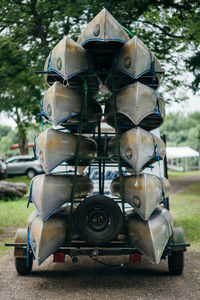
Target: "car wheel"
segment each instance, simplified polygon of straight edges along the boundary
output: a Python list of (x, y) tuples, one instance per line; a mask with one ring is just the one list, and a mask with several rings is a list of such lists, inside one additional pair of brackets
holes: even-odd
[(108, 197), (101, 195), (95, 195), (87, 198), (80, 203), (75, 212), (75, 223), (76, 229), (81, 238), (91, 245), (103, 245), (107, 244), (116, 238), (117, 234), (120, 232), (123, 222), (122, 213), (117, 203), (112, 199)]
[(15, 267), (18, 274), (23, 275), (28, 275), (30, 274), (32, 270), (33, 261), (33, 257), (31, 254), (29, 257), (29, 264), (27, 268), (26, 262), (26, 258), (22, 258), (16, 257), (15, 260)]
[(181, 275), (183, 271), (184, 265), (184, 254), (181, 250), (180, 252), (172, 252), (172, 254), (168, 256), (168, 265), (169, 271), (171, 275)]
[(29, 169), (27, 172), (27, 176), (30, 180), (31, 179), (36, 175), (36, 171), (32, 169)]

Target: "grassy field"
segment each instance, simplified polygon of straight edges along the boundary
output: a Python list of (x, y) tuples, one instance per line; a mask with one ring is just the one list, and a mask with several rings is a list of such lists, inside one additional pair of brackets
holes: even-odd
[(182, 226), (184, 229), (185, 234), (188, 242), (190, 242), (192, 247), (193, 247), (200, 251), (200, 183), (196, 184), (189, 187), (184, 191), (178, 194), (173, 196), (170, 200), (170, 208), (173, 213), (175, 220), (175, 225), (178, 226)]
[(171, 179), (179, 177), (191, 176), (195, 175), (200, 174), (200, 171), (194, 171), (180, 172), (172, 171), (168, 171), (168, 175), (169, 179)]

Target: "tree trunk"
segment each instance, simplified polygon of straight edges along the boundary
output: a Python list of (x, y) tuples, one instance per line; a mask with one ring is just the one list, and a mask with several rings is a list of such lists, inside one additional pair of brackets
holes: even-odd
[(27, 187), (25, 183), (17, 183), (4, 181), (0, 181), (0, 198), (3, 199), (7, 199), (15, 197), (23, 197), (27, 192)]
[(26, 135), (26, 129), (24, 124), (20, 123), (18, 123), (18, 128), (19, 140), (19, 144), (20, 154), (24, 155), (27, 154), (28, 154), (28, 147)]

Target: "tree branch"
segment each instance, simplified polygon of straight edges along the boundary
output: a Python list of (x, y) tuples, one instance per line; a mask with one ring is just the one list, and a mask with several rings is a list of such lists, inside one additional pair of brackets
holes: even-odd
[(182, 36), (173, 34), (169, 32), (163, 27), (162, 27), (157, 24), (153, 23), (149, 21), (145, 21), (137, 20), (140, 22), (151, 25), (156, 28), (157, 28), (163, 32), (165, 34), (170, 37), (175, 38), (182, 38)]

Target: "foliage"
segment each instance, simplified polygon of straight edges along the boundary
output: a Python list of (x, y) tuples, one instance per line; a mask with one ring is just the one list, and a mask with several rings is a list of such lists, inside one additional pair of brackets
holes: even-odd
[[(11, 127), (7, 126), (0, 125), (0, 155), (3, 155), (3, 157), (7, 157), (20, 154), (19, 153), (19, 149), (11, 150), (9, 150), (10, 146), (14, 144), (18, 144), (19, 142), (19, 137), (17, 133), (17, 130), (13, 130)], [(35, 139), (35, 137), (39, 135), (39, 134), (42, 130), (41, 124), (39, 123), (33, 123), (26, 129), (27, 141), (29, 143), (33, 143)], [(44, 126), (45, 130), (48, 126), (49, 128), (49, 123), (45, 123)], [(33, 152), (32, 148), (29, 148), (29, 154), (33, 154)]]
[(178, 194), (172, 197), (170, 203), (170, 207), (172, 211), (175, 218), (175, 224), (178, 228), (179, 226), (183, 227), (186, 237), (187, 241), (191, 243), (191, 246), (197, 249), (198, 250), (200, 250), (200, 234), (199, 236), (200, 220), (199, 216), (200, 214), (200, 201), (199, 197), (200, 189), (200, 184), (195, 184), (186, 189), (185, 191)]
[(191, 114), (187, 116), (184, 116), (179, 113), (175, 114), (171, 113), (166, 116), (164, 124), (160, 127), (160, 130), (161, 134), (166, 134), (167, 146), (189, 146), (194, 149), (200, 152), (200, 113), (196, 112)]

